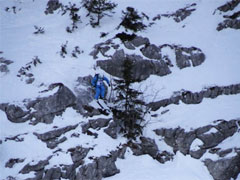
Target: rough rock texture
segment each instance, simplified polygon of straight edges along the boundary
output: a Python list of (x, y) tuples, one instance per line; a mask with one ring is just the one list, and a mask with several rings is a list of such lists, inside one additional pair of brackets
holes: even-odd
[(190, 91), (183, 90), (176, 93), (172, 97), (155, 102), (149, 103), (148, 106), (154, 111), (155, 111), (162, 107), (165, 107), (171, 104), (179, 104), (180, 100), (181, 101), (186, 104), (198, 104), (202, 102), (203, 98), (215, 98), (221, 95), (227, 95), (236, 94), (240, 93), (240, 84), (234, 84), (236, 85), (222, 86), (217, 86), (209, 87), (199, 92), (196, 92), (194, 93)]
[(29, 120), (30, 120), (29, 116), (27, 116), (29, 112), (30, 111), (25, 111), (20, 107), (16, 105), (10, 104), (0, 104), (0, 109), (6, 113), (8, 120), (12, 121), (10, 122), (19, 123), (25, 122)]
[(16, 163), (20, 163), (24, 162), (24, 159), (22, 159), (16, 158), (18, 159), (14, 158), (16, 159), (12, 158), (7, 161), (9, 162), (6, 162), (5, 167), (8, 168), (12, 168)]
[(153, 18), (154, 21), (160, 19), (160, 16), (166, 17), (170, 18), (168, 17), (173, 17), (174, 20), (178, 23), (182, 21), (192, 14), (192, 12), (196, 10), (196, 8), (191, 8), (197, 5), (195, 4), (197, 3), (194, 3), (184, 8), (178, 10), (174, 13), (170, 14), (163, 14), (159, 16), (159, 15)]
[[(173, 147), (174, 152), (179, 151), (184, 154), (184, 155), (189, 154), (193, 157), (198, 159), (202, 157), (202, 155), (207, 151), (205, 150), (213, 148), (215, 147), (227, 138), (230, 137), (236, 133), (238, 129), (238, 127), (237, 123), (240, 124), (240, 120), (232, 120), (228, 121), (220, 120), (219, 119), (220, 123), (216, 125), (210, 125), (198, 128), (194, 130), (189, 132), (185, 132), (185, 130), (181, 128), (169, 129), (159, 129), (155, 130), (155, 133), (160, 136), (164, 136), (164, 140), (169, 146)], [(193, 141), (198, 138), (204, 143), (199, 148), (199, 150), (195, 151), (191, 151), (190, 148)], [(208, 132), (211, 128), (214, 128), (218, 131), (214, 133), (208, 133)]]
[(222, 159), (215, 161), (210, 160), (212, 159), (206, 159), (205, 162), (204, 162), (208, 169), (211, 175), (213, 176), (214, 180), (229, 180), (232, 178), (236, 179), (238, 175), (240, 172), (240, 154), (239, 154), (231, 158), (228, 158)]
[(204, 54), (199, 48), (193, 47), (188, 48), (184, 47), (177, 47), (176, 45), (175, 50), (176, 56), (176, 60), (177, 66), (181, 69), (188, 67), (192, 66), (191, 65), (191, 63), (193, 67), (201, 65), (204, 62), (205, 58), (205, 56)]
[(111, 121), (113, 122), (110, 122), (108, 127), (105, 129), (104, 128), (104, 132), (114, 139), (117, 139), (117, 136), (119, 131), (117, 123), (115, 121)]
[(90, 74), (89, 76), (81, 77), (80, 76), (77, 80), (76, 88), (75, 86), (74, 91), (76, 95), (76, 106), (75, 104), (74, 109), (78, 110), (81, 114), (87, 113), (85, 109), (84, 110), (84, 105), (88, 104), (93, 100), (94, 94), (94, 90), (91, 84), (91, 81), (93, 77)]
[(110, 74), (114, 76), (122, 78), (123, 76), (122, 69), (123, 71), (123, 62), (126, 58), (132, 61), (134, 65), (132, 71), (134, 80), (139, 81), (147, 79), (151, 74), (162, 76), (166, 75), (172, 72), (170, 70), (168, 67), (165, 62), (161, 60), (157, 61), (153, 60), (144, 60), (141, 56), (131, 55), (125, 55), (123, 51), (118, 51), (113, 55), (113, 59), (107, 60), (97, 61), (97, 65)]
[(217, 30), (220, 31), (227, 28), (238, 29), (240, 29), (240, 20), (238, 19), (227, 19), (222, 22), (218, 24)]
[(61, 177), (61, 171), (60, 167), (55, 167), (57, 168), (53, 168), (46, 170), (45, 175), (43, 179), (44, 180), (51, 180), (60, 179)]
[(53, 14), (54, 12), (55, 11), (59, 8), (61, 7), (61, 3), (59, 3), (59, 0), (49, 0), (47, 4), (47, 7), (45, 11), (45, 14)]
[(27, 122), (25, 121), (31, 120), (31, 124), (36, 124), (40, 122), (47, 123), (47, 124), (52, 123), (53, 120), (56, 115), (59, 115), (68, 107), (74, 106), (76, 101), (76, 97), (75, 96), (70, 89), (69, 89), (61, 83), (57, 83), (49, 86), (49, 88), (47, 91), (53, 90), (53, 89), (58, 87), (58, 88), (57, 92), (52, 95), (45, 97), (37, 98), (36, 100), (32, 100), (30, 101), (22, 108), (16, 105), (12, 104), (8, 104), (6, 103), (0, 104), (0, 109), (6, 112), (7, 117), (11, 122), (18, 123)]
[(231, 1), (230, 1), (223, 5), (217, 8), (219, 11), (225, 12), (233, 10), (240, 2), (240, 0), (233, 0)]
[(155, 159), (161, 163), (163, 164), (164, 163), (168, 161), (172, 160), (174, 155), (170, 153), (165, 151), (161, 152), (158, 148), (154, 140), (149, 138), (144, 137), (140, 137), (141, 143), (135, 143), (129, 142), (128, 146), (130, 147), (133, 152), (133, 154), (137, 156), (141, 155), (146, 154), (150, 155), (153, 159)]
[(154, 59), (161, 60), (162, 58), (160, 51), (160, 47), (159, 49), (156, 45), (152, 44), (148, 44), (150, 45), (146, 45), (145, 47), (141, 48), (141, 51), (144, 56), (150, 59)]
[(84, 148), (80, 146), (76, 146), (78, 147), (68, 149), (69, 152), (71, 152), (71, 157), (74, 164), (78, 163), (80, 165), (84, 163), (83, 159), (85, 158), (90, 150), (90, 148)]
[(8, 60), (4, 59), (6, 58), (0, 57), (0, 72), (5, 73), (9, 72), (8, 65), (12, 64), (13, 62), (14, 61)]
[(82, 125), (82, 132), (85, 133), (86, 133), (89, 128), (98, 129), (105, 127), (110, 123), (108, 122), (112, 119), (111, 118), (109, 119), (100, 118), (96, 119), (93, 119), (89, 120), (89, 122)]
[(77, 128), (78, 125), (73, 125), (75, 126), (69, 126), (55, 130), (50, 131), (42, 134), (34, 133), (33, 134), (37, 136), (37, 138), (41, 140), (42, 141), (47, 143), (47, 147), (51, 149), (54, 149), (58, 144), (63, 142), (67, 140), (67, 138), (65, 137), (63, 137), (60, 139), (57, 138), (59, 137), (66, 133), (67, 132)]
[(26, 174), (32, 171), (40, 171), (44, 169), (46, 165), (50, 164), (49, 163), (49, 161), (51, 158), (50, 156), (47, 160), (43, 160), (38, 162), (37, 164), (33, 165), (28, 164), (23, 167), (23, 169), (18, 173)]
[(34, 101), (33, 101), (28, 104), (28, 108), (32, 108), (36, 111), (31, 114), (36, 118), (36, 122), (52, 123), (53, 120), (55, 116), (61, 114), (67, 107), (74, 106), (75, 104), (76, 98), (75, 96), (70, 89), (69, 89), (61, 83), (56, 83), (58, 84), (54, 84), (50, 85), (49, 89), (52, 89), (57, 87), (59, 88), (57, 92), (54, 94), (48, 97), (39, 98)]

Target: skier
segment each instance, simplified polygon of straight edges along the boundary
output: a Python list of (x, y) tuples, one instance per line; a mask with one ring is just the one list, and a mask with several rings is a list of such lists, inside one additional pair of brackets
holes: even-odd
[(110, 82), (109, 81), (103, 74), (98, 71), (100, 70), (97, 70), (95, 75), (91, 82), (92, 86), (96, 87), (95, 88), (95, 94), (94, 98), (97, 100), (99, 99), (99, 95), (101, 99), (105, 99), (105, 90), (104, 81), (106, 81), (108, 85), (109, 86), (110, 86)]

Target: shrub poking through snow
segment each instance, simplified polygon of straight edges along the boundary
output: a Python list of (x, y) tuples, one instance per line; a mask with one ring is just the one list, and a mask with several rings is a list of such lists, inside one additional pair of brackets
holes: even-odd
[(79, 23), (80, 22), (81, 24), (81, 18), (79, 14), (78, 16), (78, 13), (80, 9), (80, 7), (77, 7), (76, 4), (71, 4), (73, 3), (69, 2), (69, 5), (67, 5), (61, 6), (62, 10), (62, 15), (65, 15), (68, 11), (69, 13), (69, 15), (72, 22), (71, 27), (69, 25), (66, 29), (66, 31), (70, 33), (74, 32), (75, 29), (78, 29), (77, 23)]
[(32, 34), (44, 34), (45, 32), (44, 28), (40, 27), (39, 27), (35, 25), (34, 27), (36, 31)]
[(122, 11), (123, 14), (122, 21), (118, 27), (123, 26), (126, 30), (131, 30), (135, 32), (144, 30), (147, 26), (143, 23), (144, 18), (149, 19), (147, 15), (143, 13), (142, 12), (140, 16), (138, 13), (135, 9), (131, 7), (127, 7), (126, 10), (126, 12)]
[(108, 0), (82, 0), (83, 7), (87, 9), (88, 13), (87, 16), (91, 17), (90, 18), (90, 23), (92, 27), (95, 27), (100, 25), (100, 21), (104, 16), (108, 16), (111, 17), (114, 12), (113, 13), (113, 9), (117, 6), (117, 4), (112, 2)]
[(78, 47), (80, 46), (75, 46), (73, 51), (72, 52), (72, 57), (73, 57), (77, 58), (78, 56), (76, 55), (79, 55), (85, 52)]
[(61, 45), (60, 56), (63, 58), (65, 58), (65, 56), (67, 53), (67, 47), (68, 41), (66, 41), (66, 43)]
[(143, 125), (142, 124), (144, 120), (144, 118), (143, 120), (145, 114), (144, 110), (145, 104), (141, 98), (139, 97), (143, 94), (142, 93), (136, 90), (131, 87), (134, 82), (132, 75), (132, 71), (133, 63), (130, 59), (125, 59), (123, 65), (123, 79), (115, 79), (114, 82), (115, 82), (114, 89), (116, 93), (115, 101), (113, 109), (114, 120), (116, 121), (119, 127), (120, 133), (123, 133), (126, 138), (131, 139), (137, 139), (135, 138), (142, 134)]

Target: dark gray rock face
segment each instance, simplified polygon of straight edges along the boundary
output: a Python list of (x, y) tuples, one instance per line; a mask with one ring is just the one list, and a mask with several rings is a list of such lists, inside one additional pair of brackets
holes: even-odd
[(102, 175), (100, 170), (97, 167), (97, 163), (95, 162), (82, 166), (79, 170), (79, 171), (76, 175), (76, 180), (100, 180), (102, 179)]
[(59, 0), (49, 0), (47, 4), (47, 7), (45, 11), (45, 14), (53, 14), (54, 12), (55, 11), (59, 8), (61, 7), (61, 3), (59, 3)]
[(49, 169), (45, 172), (45, 176), (44, 176), (43, 180), (49, 180), (60, 179), (61, 177), (61, 170), (58, 166), (57, 168), (53, 168)]
[(161, 60), (162, 58), (160, 51), (160, 47), (159, 49), (156, 45), (152, 44), (148, 44), (150, 45), (147, 45), (143, 48), (141, 48), (141, 51), (144, 56), (150, 59), (152, 59)]
[[(184, 129), (179, 128), (173, 129), (159, 129), (155, 130), (155, 133), (160, 136), (164, 137), (164, 141), (170, 146), (173, 147), (174, 152), (179, 151), (184, 154), (184, 155), (189, 154), (193, 157), (198, 159), (202, 157), (202, 155), (207, 151), (205, 150), (213, 148), (215, 147), (227, 138), (230, 137), (236, 133), (238, 129), (238, 125), (240, 121), (234, 120), (227, 121), (221, 120), (219, 124), (215, 125), (210, 125), (198, 128), (194, 130), (189, 132), (185, 132)], [(196, 151), (190, 151), (190, 148), (193, 141), (198, 138), (204, 143), (199, 147), (200, 149)], [(218, 131), (214, 133), (206, 133), (212, 128), (214, 128)]]
[(105, 127), (110, 123), (108, 122), (112, 119), (111, 118), (109, 119), (100, 118), (96, 119), (93, 119), (89, 120), (89, 122), (82, 125), (82, 132), (85, 133), (86, 133), (89, 128), (98, 129)]
[(141, 36), (137, 36), (132, 40), (129, 42), (136, 47), (138, 47), (142, 45), (146, 45), (150, 44), (150, 42), (148, 38), (145, 38)]
[(117, 123), (115, 121), (111, 121), (113, 122), (109, 123), (109, 126), (105, 129), (104, 130), (105, 133), (114, 139), (117, 139), (117, 136), (119, 131)]
[(238, 175), (240, 172), (240, 154), (239, 154), (236, 156), (231, 158), (225, 159), (221, 159), (217, 161), (213, 161), (210, 159), (206, 159), (205, 162), (204, 162), (208, 169), (211, 175), (213, 176), (214, 180), (225, 180), (236, 179)]
[[(49, 86), (49, 89), (45, 91), (49, 91), (54, 89), (58, 87), (58, 91), (54, 94), (47, 97), (40, 98), (27, 102), (27, 105), (23, 105), (25, 106), (27, 110), (24, 110), (20, 107), (13, 104), (0, 104), (0, 109), (4, 111), (5, 111), (6, 114), (8, 119), (12, 122), (16, 123), (20, 123), (25, 122), (29, 120), (33, 120), (31, 122), (32, 124), (36, 124), (40, 122), (47, 123), (47, 124), (52, 123), (53, 120), (56, 115), (60, 115), (67, 107), (75, 106), (76, 98), (72, 91), (62, 84), (61, 83), (57, 83)], [(32, 111), (29, 109), (34, 109), (34, 112), (30, 112)]]
[(28, 164), (23, 167), (23, 169), (18, 173), (26, 174), (32, 171), (39, 171), (43, 170), (45, 166), (49, 164), (49, 157), (47, 160), (39, 161), (36, 165), (32, 165)]
[(170, 14), (165, 14), (159, 15), (153, 18), (154, 21), (161, 18), (159, 17), (161, 16), (166, 17), (170, 18), (168, 17), (173, 17), (174, 20), (178, 23), (182, 21), (192, 14), (192, 12), (196, 10), (196, 8), (191, 8), (197, 5), (195, 4), (197, 3), (194, 3), (184, 8), (178, 10), (174, 13)]
[(88, 104), (93, 100), (94, 94), (94, 90), (91, 84), (91, 81), (93, 77), (90, 74), (89, 76), (81, 77), (80, 76), (77, 80), (77, 84), (75, 88), (74, 87), (74, 91), (76, 95), (76, 105), (74, 106), (74, 110), (75, 109), (81, 113), (82, 114), (86, 114), (91, 112), (86, 112), (86, 109), (84, 109), (84, 106)]
[(32, 114), (35, 117), (37, 122), (52, 123), (54, 116), (60, 114), (68, 107), (76, 105), (75, 104), (76, 98), (72, 91), (62, 84), (60, 83), (56, 83), (58, 84), (54, 84), (50, 85), (49, 89), (54, 89), (52, 88), (58, 87), (59, 88), (57, 92), (54, 94), (48, 97), (40, 98), (30, 103), (29, 106), (36, 110), (37, 111)]
[(98, 158), (92, 163), (82, 166), (77, 173), (76, 178), (76, 180), (90, 180), (88, 179), (95, 180), (100, 180), (105, 177), (109, 177), (114, 175), (120, 172), (117, 168), (115, 164), (116, 158), (112, 157), (102, 156)]
[(177, 47), (176, 45), (175, 50), (176, 56), (176, 60), (177, 66), (181, 69), (188, 67), (192, 66), (191, 65), (195, 67), (196, 66), (200, 65), (204, 62), (205, 58), (205, 56), (199, 48), (193, 47), (188, 48), (182, 47)]
[(74, 164), (78, 163), (80, 165), (84, 163), (83, 159), (85, 158), (90, 150), (90, 148), (84, 148), (80, 146), (75, 147), (77, 148), (71, 148), (67, 150), (70, 152), (71, 152), (71, 157)]
[(6, 168), (12, 168), (16, 163), (20, 163), (24, 162), (24, 159), (20, 159), (18, 158), (16, 159), (12, 158), (10, 159), (9, 159), (7, 163), (5, 165)]
[(42, 134), (34, 133), (33, 134), (37, 136), (37, 138), (41, 140), (42, 141), (47, 143), (47, 147), (51, 149), (54, 149), (58, 144), (63, 142), (67, 140), (67, 138), (65, 137), (63, 137), (60, 139), (57, 138), (59, 137), (67, 132), (77, 128), (78, 125), (73, 125), (75, 126), (69, 126), (55, 130), (50, 131)]
[(6, 114), (9, 121), (10, 120), (12, 122), (16, 123), (20, 123), (25, 122), (29, 120), (29, 117), (27, 116), (29, 112), (30, 111), (25, 111), (20, 107), (12, 104), (8, 105), (10, 104), (0, 104), (0, 109), (4, 111), (5, 111)]
[(140, 137), (141, 143), (132, 143), (132, 142), (127, 145), (132, 149), (134, 155), (138, 156), (146, 154), (150, 155), (153, 159), (155, 159), (159, 162), (163, 164), (168, 161), (172, 160), (174, 155), (166, 151), (162, 151), (162, 153), (158, 148), (154, 140), (149, 138), (144, 137)]
[(8, 65), (12, 64), (14, 62), (12, 61), (4, 59), (6, 58), (0, 57), (0, 72), (4, 73), (8, 73), (9, 72)]
[(219, 11), (225, 12), (233, 10), (240, 2), (240, 0), (233, 0), (231, 1), (230, 1), (223, 5), (217, 8)]
[[(132, 61), (133, 61), (133, 70), (132, 68), (133, 76), (134, 80), (139, 81), (147, 79), (151, 74), (156, 75), (163, 76), (171, 73), (170, 69), (169, 68), (164, 61), (160, 60), (159, 61), (151, 60), (145, 60), (140, 57), (142, 56), (131, 55), (127, 55), (126, 58), (122, 55), (120, 55), (124, 57), (124, 59), (113, 58), (113, 60), (107, 60), (97, 61), (97, 65), (99, 66), (105, 71), (114, 76), (121, 78), (123, 77), (123, 72), (122, 74), (124, 60), (127, 58)], [(119, 54), (118, 57), (120, 57)]]
[(162, 107), (165, 107), (171, 104), (179, 104), (180, 102), (181, 101), (186, 104), (198, 104), (202, 102), (203, 98), (215, 98), (221, 95), (225, 95), (236, 94), (240, 93), (240, 84), (234, 84), (236, 85), (224, 86), (219, 86), (221, 87), (216, 86), (210, 87), (203, 90), (202, 91), (193, 93), (194, 92), (188, 91), (180, 91), (175, 95), (167, 99), (165, 99), (155, 102), (149, 103), (148, 106), (154, 111), (155, 111)]
[(240, 20), (238, 19), (227, 19), (222, 22), (218, 24), (217, 30), (220, 31), (227, 28), (238, 29), (240, 29)]

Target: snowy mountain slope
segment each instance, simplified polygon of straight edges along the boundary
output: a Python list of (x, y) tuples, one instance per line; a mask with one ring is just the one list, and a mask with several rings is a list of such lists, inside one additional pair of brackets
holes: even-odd
[[(206, 2), (198, 0), (192, 1), (172, 0), (168, 1), (162, 0), (141, 1), (137, 0), (128, 1), (124, 0), (115, 1), (118, 5), (112, 17), (105, 17), (101, 20), (100, 27), (92, 28), (89, 24), (89, 18), (85, 16), (87, 11), (82, 8), (79, 13), (82, 21), (74, 33), (67, 33), (65, 29), (71, 24), (68, 14), (62, 16), (59, 9), (52, 14), (44, 14), (48, 1), (33, 0), (16, 0), (8, 1), (0, 0), (0, 46), (1, 56), (0, 66), (4, 65), (9, 71), (0, 71), (0, 179), (10, 179), (10, 176), (16, 179), (113, 179), (190, 179), (231, 179), (239, 179), (239, 146), (240, 90), (239, 86), (240, 52), (238, 46), (240, 38), (239, 30), (230, 27), (217, 32), (218, 24), (224, 21), (224, 15), (231, 15), (239, 11), (240, 4), (226, 12), (215, 9), (225, 4), (226, 0)], [(114, 38), (118, 33), (125, 32), (124, 27), (116, 28), (121, 23), (122, 11), (129, 6), (134, 7), (139, 13), (143, 12), (151, 18), (143, 23), (154, 23), (141, 32), (136, 32), (137, 36), (147, 38), (151, 45), (155, 45), (162, 58), (166, 54), (173, 66), (167, 66), (171, 72), (161, 77), (153, 73), (147, 78), (135, 84), (136, 89), (144, 90), (145, 101), (149, 103), (173, 98), (177, 95), (182, 98), (179, 102), (162, 105), (155, 111), (151, 111), (145, 118), (147, 123), (142, 136), (151, 139), (139, 140), (133, 144), (128, 144), (127, 139), (115, 134), (116, 129), (111, 114), (107, 116), (101, 115), (86, 116), (77, 108), (66, 100), (54, 99), (59, 95), (68, 96), (66, 92), (60, 92), (62, 87), (68, 87), (78, 101), (85, 102), (85, 98), (91, 98), (93, 89), (78, 78), (94, 75), (94, 67), (98, 61), (111, 60), (116, 52), (115, 48), (110, 48), (106, 53), (109, 57), (98, 54), (98, 58), (94, 59), (89, 53), (98, 48), (94, 45), (110, 40), (119, 46), (118, 50), (123, 49), (125, 54), (135, 54), (154, 63), (159, 60), (145, 56), (148, 51), (146, 44), (130, 49), (119, 39)], [(178, 65), (179, 59), (177, 55), (178, 50), (185, 56), (195, 55), (194, 50), (187, 52), (192, 47), (199, 49), (205, 57), (201, 64), (193, 67), (193, 62), (188, 66), (181, 69)], [(182, 93), (186, 91), (199, 92), (207, 88), (228, 86), (232, 93), (221, 92), (217, 90), (211, 91), (210, 98), (205, 96), (197, 104), (194, 96), (186, 97), (187, 104), (183, 102), (184, 97)], [(193, 9), (190, 15), (185, 17), (181, 22), (175, 22), (173, 14), (178, 10), (189, 6)], [(36, 26), (44, 28), (45, 34), (34, 34)], [(60, 54), (61, 48), (65, 43), (67, 52), (64, 59)], [(71, 55), (77, 45), (81, 51), (76, 58)], [(57, 88), (48, 88), (52, 83), (63, 83)], [(55, 101), (63, 103), (63, 107), (55, 107)], [(48, 122), (48, 110), (49, 106), (52, 120)], [(33, 65), (36, 55), (41, 62)], [(26, 121), (19, 123), (13, 122), (26, 117)], [(14, 62), (5, 66), (4, 59)], [(105, 72), (109, 78), (114, 69)], [(106, 37), (100, 38), (102, 32), (108, 33)], [(47, 105), (45, 109), (33, 103)], [(80, 5), (79, 1), (75, 0), (70, 2)], [(210, 141), (218, 144), (207, 146)], [(68, 1), (59, 1), (66, 6)], [(198, 159), (191, 151), (197, 152)], [(204, 132), (198, 132), (203, 126)], [(18, 72), (22, 68), (25, 73)], [(236, 85), (233, 91), (231, 85)], [(183, 129), (179, 134), (177, 129)], [(193, 130), (194, 138), (190, 136)], [(154, 17), (161, 17), (154, 21)], [(29, 79), (34, 81), (29, 84)], [(223, 166), (219, 165), (224, 160)], [(219, 172), (214, 172), (214, 167)], [(145, 72), (150, 71), (146, 67)]]

